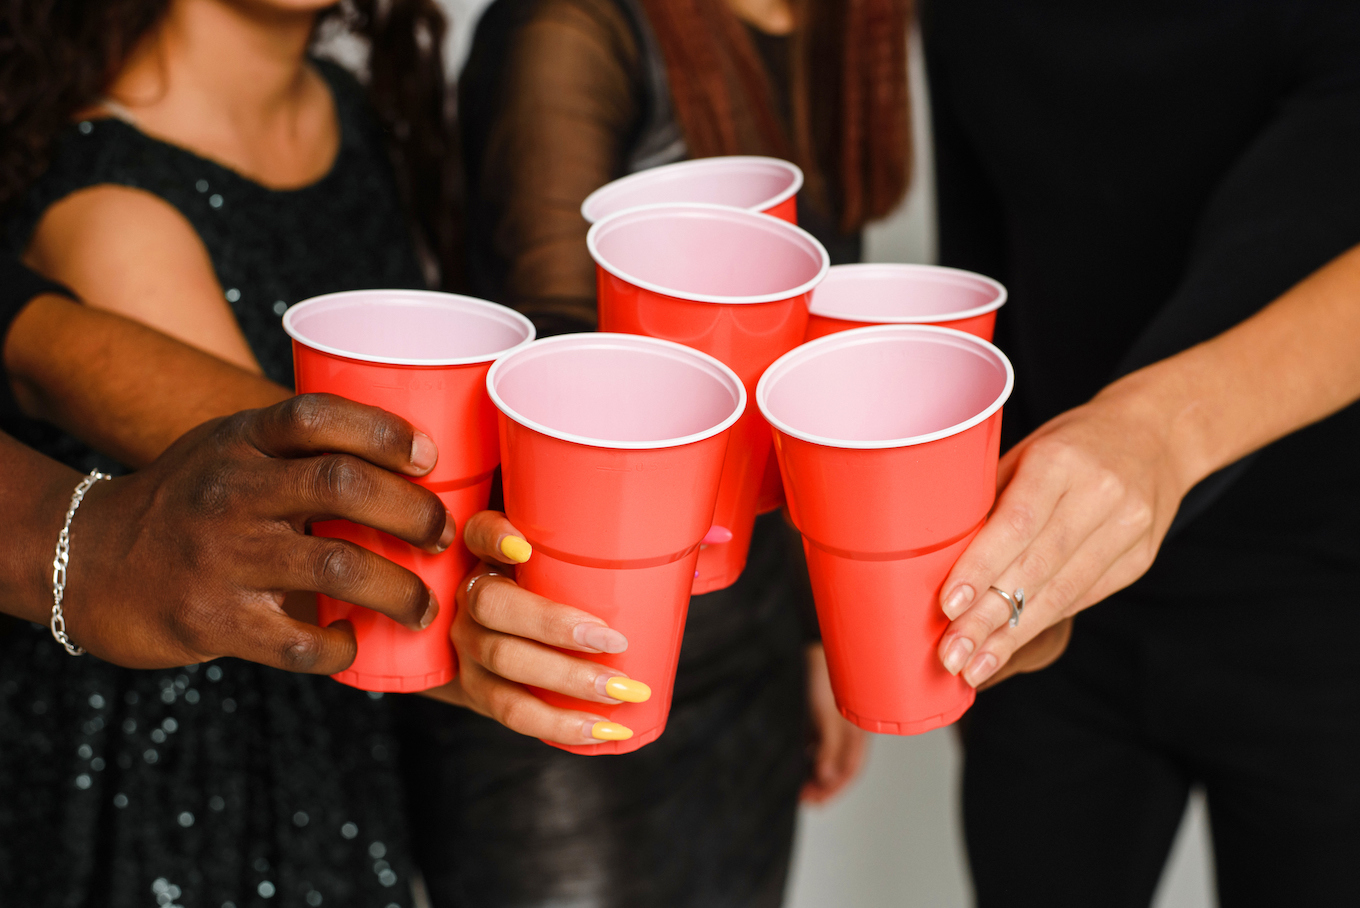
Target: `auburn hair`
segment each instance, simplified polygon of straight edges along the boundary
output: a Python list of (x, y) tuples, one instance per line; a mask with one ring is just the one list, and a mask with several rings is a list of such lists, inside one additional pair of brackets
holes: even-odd
[(795, 18), (789, 88), (792, 123), (782, 124), (767, 71), (746, 28), (724, 0), (643, 0), (665, 60), (676, 115), (693, 157), (761, 153), (791, 158), (805, 169), (814, 201), (838, 215), (842, 229), (849, 232), (891, 212), (903, 198), (910, 180), (911, 144), (906, 45), (912, 0), (793, 0)]
[[(77, 113), (100, 101), (141, 40), (161, 21), (172, 0), (0, 0), (0, 213), (14, 204), (49, 165), (53, 141)], [(456, 279), (460, 257), (451, 206), (455, 201), (454, 134), (441, 54), (446, 22), (437, 0), (345, 0), (319, 15), (317, 24), (348, 31), (368, 44), (368, 94), (388, 139), (388, 149), (422, 256), (438, 264), (445, 285)]]

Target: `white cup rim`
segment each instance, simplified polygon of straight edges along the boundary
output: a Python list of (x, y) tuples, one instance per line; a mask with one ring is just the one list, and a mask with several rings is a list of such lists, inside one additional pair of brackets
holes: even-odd
[[(783, 159), (766, 156), (744, 155), (732, 155), (684, 160), (646, 169), (611, 181), (591, 192), (582, 203), (580, 209), (581, 215), (588, 223), (593, 224), (608, 217), (643, 206), (631, 206), (603, 217), (593, 217), (588, 213), (594, 202), (624, 187), (650, 179), (656, 179), (676, 170), (700, 170), (735, 163), (755, 163), (769, 166), (789, 172), (792, 178), (790, 185), (775, 195), (743, 210), (762, 212), (782, 203), (800, 191), (804, 183), (804, 173), (797, 165)], [(660, 203), (665, 204), (684, 204), (680, 203)]]
[(627, 346), (655, 346), (703, 363), (716, 371), (737, 393), (733, 411), (718, 424), (691, 435), (646, 441), (608, 440), (562, 431), (533, 420), (514, 409), (499, 394), (495, 385), (500, 372), (515, 354), (526, 352), (530, 347), (517, 348), (498, 358), (489, 371), (486, 380), (488, 394), (498, 410), (508, 418), (535, 432), (564, 441), (591, 447), (626, 450), (649, 450), (683, 446), (708, 439), (727, 430), (739, 420), (746, 410), (747, 396), (744, 385), (734, 371), (715, 357), (690, 347), (670, 341), (639, 335), (610, 332), (583, 332), (555, 336), (536, 341), (531, 348), (537, 350), (552, 345), (565, 344), (580, 345), (595, 341), (617, 346), (619, 341), (626, 341)]
[[(701, 203), (660, 203), (650, 205), (638, 206), (615, 213), (592, 225), (587, 236), (587, 246), (594, 261), (607, 272), (631, 284), (654, 293), (688, 301), (738, 305), (743, 305), (782, 301), (810, 292), (824, 279), (830, 268), (829, 254), (818, 240), (802, 228), (771, 216), (736, 207)], [(625, 218), (635, 218), (658, 211), (719, 213), (725, 216), (746, 219), (754, 226), (775, 231), (791, 232), (798, 240), (810, 243), (821, 259), (821, 265), (813, 278), (785, 291), (749, 296), (727, 296), (687, 292), (665, 287), (629, 274), (606, 260), (598, 248), (601, 233)]]
[[(1012, 364), (1002, 351), (989, 342), (963, 331), (931, 325), (877, 325), (843, 331), (822, 337), (802, 345), (780, 357), (763, 374), (757, 386), (756, 397), (759, 410), (766, 420), (781, 433), (817, 445), (836, 448), (866, 450), (899, 448), (923, 444), (959, 434), (987, 420), (1003, 406), (1013, 391), (1014, 375)], [(873, 342), (880, 337), (935, 335), (940, 340), (975, 346), (991, 356), (1004, 367), (1006, 379), (1002, 390), (989, 406), (968, 419), (949, 427), (925, 434), (894, 439), (853, 440), (829, 438), (797, 429), (772, 414), (768, 406), (768, 396), (775, 381), (799, 359), (818, 353), (823, 348), (850, 346)]]
[(844, 321), (871, 323), (875, 325), (906, 324), (930, 324), (945, 321), (956, 321), (980, 316), (997, 310), (1007, 302), (1008, 292), (1004, 285), (990, 277), (966, 270), (934, 265), (897, 263), (853, 263), (831, 267), (826, 279), (819, 287), (831, 282), (840, 274), (852, 280), (857, 274), (875, 271), (905, 273), (920, 273), (984, 284), (994, 292), (994, 298), (987, 303), (964, 310), (923, 315), (867, 317), (861, 314), (832, 311), (818, 305), (816, 293), (814, 293), (809, 314)]
[[(533, 343), (537, 332), (531, 321), (520, 313), (506, 306), (473, 297), (427, 290), (369, 289), (336, 292), (309, 298), (291, 306), (283, 316), (283, 328), (291, 338), (309, 349), (349, 360), (387, 365), (435, 367), (466, 365), (488, 362)], [(526, 336), (511, 347), (486, 353), (460, 357), (436, 358), (408, 358), (384, 357), (350, 351), (320, 343), (310, 338), (298, 328), (296, 321), (300, 313), (305, 315), (308, 310), (372, 294), (390, 295), (394, 304), (404, 298), (413, 302), (484, 311), (487, 315), (499, 318), (522, 329)]]

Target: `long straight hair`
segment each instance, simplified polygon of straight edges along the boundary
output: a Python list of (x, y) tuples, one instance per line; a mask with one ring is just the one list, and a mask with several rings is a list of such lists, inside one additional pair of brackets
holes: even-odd
[(790, 158), (807, 169), (814, 200), (839, 214), (842, 230), (853, 231), (893, 210), (903, 197), (910, 182), (911, 144), (906, 45), (912, 0), (794, 0), (795, 26), (792, 43), (790, 102), (793, 123), (781, 124), (768, 75), (748, 32), (724, 0), (642, 0), (665, 58), (676, 114), (693, 157), (762, 152)]
[[(52, 143), (77, 112), (100, 101), (141, 40), (162, 21), (171, 0), (0, 0), (0, 212), (14, 204), (50, 163)], [(349, 32), (368, 45), (369, 96), (385, 132), (399, 186), (422, 256), (438, 264), (445, 284), (454, 281), (461, 258), (451, 209), (456, 204), (453, 129), (441, 54), (446, 22), (436, 0), (348, 0), (322, 12), (318, 25)]]

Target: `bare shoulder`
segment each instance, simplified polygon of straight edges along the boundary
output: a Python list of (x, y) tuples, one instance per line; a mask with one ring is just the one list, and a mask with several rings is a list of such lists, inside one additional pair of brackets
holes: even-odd
[(168, 202), (148, 192), (127, 186), (101, 184), (72, 193), (51, 206), (40, 219), (25, 258), (33, 268), (71, 288), (88, 305), (116, 312), (243, 367), (258, 368), (226, 302), (207, 249), (188, 220)]
[(40, 220), (26, 257), (38, 270), (72, 288), (90, 305), (117, 311), (139, 308), (136, 300), (159, 286), (176, 287), (181, 294), (198, 290), (219, 291), (208, 251), (187, 219), (166, 201), (146, 191), (120, 185), (98, 185), (72, 193), (50, 207)]

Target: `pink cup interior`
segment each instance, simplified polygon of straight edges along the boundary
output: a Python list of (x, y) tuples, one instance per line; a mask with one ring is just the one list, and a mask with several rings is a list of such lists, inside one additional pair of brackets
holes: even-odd
[(283, 320), (288, 333), (306, 346), (355, 359), (393, 364), (437, 365), (489, 360), (534, 337), (533, 327), (523, 316), (497, 304), (456, 295), (421, 291), (377, 290), (336, 293), (306, 301), (290, 309)]
[(787, 298), (812, 288), (828, 266), (827, 253), (814, 238), (794, 226), (768, 216), (722, 207), (667, 206), (626, 211), (592, 227), (589, 243), (593, 257), (603, 268), (630, 283), (672, 296), (720, 302), (753, 302)]
[(676, 344), (633, 336), (598, 333), (561, 336), (533, 344), (497, 362), (487, 379), (492, 398), (507, 416), (546, 434), (580, 443), (604, 447), (647, 448), (687, 443), (715, 434), (734, 422), (744, 409), (744, 390), (737, 376), (716, 360)]
[(997, 409), (1009, 394), (1011, 383), (1009, 364), (994, 346), (960, 332), (923, 326), (883, 326), (842, 332), (797, 348), (770, 367), (757, 390), (762, 412), (777, 428), (814, 443), (843, 447), (885, 447), (924, 442), (961, 431)]
[(583, 203), (582, 214), (591, 224), (626, 209), (644, 205), (679, 203), (708, 203), (762, 211), (796, 192), (802, 182), (802, 174), (793, 164), (772, 158), (735, 156), (700, 159), (654, 168), (616, 180), (595, 191)]
[(942, 321), (975, 316), (999, 307), (1006, 299), (1005, 289), (998, 283), (982, 276), (961, 270), (924, 265), (871, 264), (834, 266), (814, 292), (810, 309), (813, 314), (850, 321), (877, 323)]

